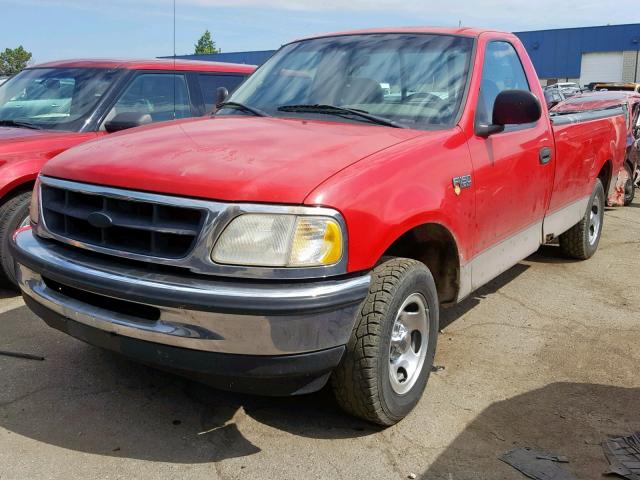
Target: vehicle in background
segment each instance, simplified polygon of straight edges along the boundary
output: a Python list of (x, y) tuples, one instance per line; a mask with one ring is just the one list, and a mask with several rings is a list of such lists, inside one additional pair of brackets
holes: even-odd
[(204, 376), (222, 388), (274, 395), (309, 393), (331, 381), (338, 402), (348, 412), (381, 425), (395, 424), (411, 411), (421, 397), (431, 371), (438, 335), (440, 306), (454, 304), (557, 237), (563, 254), (584, 260), (596, 253), (601, 235), (606, 194), (624, 162), (625, 118), (621, 108), (551, 118), (541, 104), (543, 91), (523, 44), (512, 34), (480, 29), (415, 28), (370, 30), (322, 35), (286, 44), (230, 96), (214, 116), (146, 127), (72, 148), (46, 163), (36, 185), (30, 225), (16, 233), (11, 241), (25, 303), (55, 329), (144, 362)]
[(552, 122), (557, 116), (589, 112), (601, 112), (605, 114), (615, 108), (621, 107), (626, 117), (626, 150), (624, 168), (624, 174), (617, 179), (617, 188), (611, 192), (611, 196), (607, 199), (609, 204), (620, 204), (620, 196), (624, 195), (624, 205), (628, 205), (633, 201), (635, 193), (635, 187), (640, 177), (638, 167), (640, 159), (640, 94), (629, 91), (596, 91), (575, 96), (560, 103), (551, 109)]
[(7, 81), (10, 77), (6, 76), (0, 76), (0, 85), (1, 85)]
[(561, 82), (550, 85), (548, 85), (543, 89), (548, 90), (559, 90), (565, 98), (567, 98), (576, 95), (581, 92), (581, 88), (577, 83), (569, 82)]
[(43, 64), (29, 68), (12, 77), (0, 87), (0, 286), (7, 287), (15, 283), (13, 262), (8, 251), (8, 239), (19, 226), (27, 223), (29, 202), (34, 181), (44, 162), (70, 147), (109, 133), (145, 124), (202, 115), (213, 110), (218, 86), (232, 90), (254, 70), (255, 66), (221, 63), (174, 60), (70, 60)]
[(563, 101), (567, 98), (564, 94), (561, 89), (557, 88), (543, 88), (544, 99), (547, 107), (547, 109), (552, 109), (556, 105)]
[(631, 92), (640, 93), (640, 83), (635, 83), (633, 82), (623, 83), (602, 82), (594, 84), (594, 90), (603, 91), (627, 91)]

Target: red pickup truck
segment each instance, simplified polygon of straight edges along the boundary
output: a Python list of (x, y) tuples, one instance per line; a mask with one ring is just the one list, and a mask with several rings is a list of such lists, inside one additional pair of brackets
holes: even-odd
[(14, 284), (13, 262), (8, 251), (8, 242), (15, 228), (28, 222), (28, 207), (34, 181), (44, 162), (70, 147), (110, 132), (121, 130), (142, 124), (203, 115), (213, 109), (217, 88), (222, 87), (232, 90), (255, 70), (254, 66), (219, 63), (176, 60), (175, 65), (172, 60), (72, 60), (47, 63), (26, 69), (0, 86), (0, 287)]
[(514, 34), (470, 29), (401, 28), (322, 35), (286, 44), (239, 87), (212, 117), (146, 127), (75, 147), (45, 164), (36, 186), (30, 225), (17, 232), (11, 245), (18, 264), (17, 274), (26, 304), (52, 327), (87, 342), (151, 364), (207, 378), (224, 389), (280, 395), (312, 392), (331, 382), (338, 401), (348, 412), (384, 426), (405, 417), (420, 399), (431, 370), (439, 328), (439, 308), (456, 303), (557, 236), (566, 256), (585, 260), (595, 253), (600, 239), (606, 195), (625, 158), (625, 116), (617, 109), (564, 116), (551, 123), (547, 110), (541, 108), (542, 91), (527, 53)]

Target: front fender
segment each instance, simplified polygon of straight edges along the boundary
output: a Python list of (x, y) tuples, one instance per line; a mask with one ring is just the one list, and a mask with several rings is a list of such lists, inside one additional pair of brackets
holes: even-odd
[(445, 227), (456, 240), (461, 264), (465, 263), (471, 252), (475, 206), (474, 186), (455, 192), (451, 178), (472, 173), (471, 161), (465, 138), (459, 128), (445, 131), (430, 132), (362, 160), (335, 175), (316, 188), (305, 200), (306, 204), (330, 206), (340, 211), (344, 217), (347, 225), (349, 240), (349, 252), (348, 271), (353, 272), (372, 268), (392, 243), (414, 227), (427, 223), (437, 223)]
[(16, 163), (9, 163), (4, 165), (0, 165), (0, 202), (3, 202), (6, 196), (11, 192), (31, 182), (35, 181), (42, 163), (34, 165), (34, 162), (30, 161), (24, 161)]
[(94, 132), (84, 133), (67, 132), (55, 133), (42, 131), (42, 136), (35, 137), (32, 141), (21, 141), (13, 139), (5, 140), (0, 146), (0, 201), (8, 194), (23, 185), (34, 180), (46, 162), (58, 154), (79, 143), (92, 139), (98, 135)]

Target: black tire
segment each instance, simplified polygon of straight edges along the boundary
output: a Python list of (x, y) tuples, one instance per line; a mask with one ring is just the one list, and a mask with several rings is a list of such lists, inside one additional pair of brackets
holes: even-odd
[(625, 184), (625, 188), (624, 205), (627, 206), (633, 202), (635, 194), (634, 173), (629, 165), (625, 164), (625, 169), (628, 175), (628, 178)]
[(0, 206), (0, 287), (5, 288), (18, 288), (15, 276), (15, 266), (13, 258), (9, 252), (9, 241), (15, 231), (29, 215), (29, 207), (31, 199), (31, 191), (16, 194)]
[[(373, 270), (370, 288), (357, 319), (343, 359), (332, 375), (332, 384), (335, 396), (340, 406), (350, 414), (383, 426), (393, 425), (405, 417), (420, 400), (432, 368), (438, 335), (439, 311), (435, 282), (428, 268), (421, 262), (403, 258), (393, 258), (383, 262)], [(416, 352), (426, 352), (421, 367), (416, 369), (408, 384), (409, 390), (401, 394), (395, 392), (390, 379), (391, 365), (391, 336), (399, 309), (409, 298), (422, 298), (426, 303), (427, 313), (425, 323), (428, 327), (428, 335)], [(410, 340), (413, 349), (413, 331)]]
[[(566, 232), (560, 235), (559, 240), (560, 247), (563, 254), (571, 258), (585, 260), (591, 257), (597, 250), (601, 236), (604, 217), (605, 195), (604, 189), (600, 179), (597, 179), (585, 214), (581, 221)], [(597, 225), (594, 225), (591, 218), (592, 212), (598, 220)]]

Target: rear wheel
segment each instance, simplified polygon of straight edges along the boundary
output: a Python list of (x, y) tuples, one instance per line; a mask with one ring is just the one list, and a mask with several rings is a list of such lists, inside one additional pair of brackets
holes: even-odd
[(589, 258), (594, 254), (598, 247), (602, 230), (604, 214), (604, 189), (600, 180), (601, 179), (597, 179), (584, 216), (581, 221), (559, 237), (560, 248), (565, 255), (569, 257), (584, 260)]
[(627, 206), (631, 204), (634, 198), (635, 194), (634, 173), (629, 165), (625, 165), (625, 169), (628, 175), (628, 178), (625, 184), (624, 201), (624, 205)]
[(9, 252), (9, 241), (15, 231), (22, 226), (29, 224), (29, 206), (31, 198), (31, 191), (17, 194), (0, 206), (0, 287), (9, 288), (17, 288), (17, 283), (15, 275), (15, 262)]
[(435, 283), (429, 269), (419, 261), (402, 258), (395, 258), (386, 261), (373, 270), (370, 289), (354, 328), (341, 363), (332, 375), (332, 385), (338, 402), (344, 410), (356, 416), (380, 425), (387, 426), (397, 423), (411, 411), (421, 398), (431, 370), (437, 341), (439, 313)]

